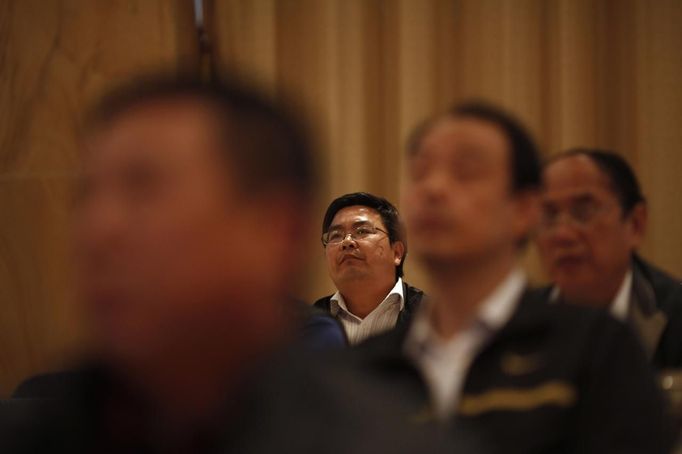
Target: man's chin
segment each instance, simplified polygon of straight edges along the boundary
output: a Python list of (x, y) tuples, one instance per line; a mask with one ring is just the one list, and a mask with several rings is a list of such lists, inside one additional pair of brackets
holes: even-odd
[(456, 263), (473, 261), (486, 253), (482, 249), (471, 244), (457, 243), (453, 243), (452, 238), (446, 240), (439, 241), (437, 238), (432, 241), (415, 242), (410, 244), (411, 252), (419, 259), (423, 261), (445, 262)]
[(419, 252), (415, 251), (415, 255), (418, 261), (427, 268), (437, 269), (438, 268), (446, 268), (454, 266), (461, 262), (462, 260), (461, 256), (457, 254), (447, 253), (442, 250), (424, 250)]
[(599, 287), (599, 283), (592, 279), (575, 274), (559, 275), (552, 281), (558, 288), (563, 299), (570, 302), (580, 303), (590, 299), (590, 295), (594, 295), (594, 289)]
[(335, 282), (350, 282), (367, 279), (373, 277), (366, 268), (357, 266), (347, 266), (349, 267), (344, 267), (331, 279)]
[(135, 332), (128, 327), (119, 329), (111, 326), (101, 327), (98, 333), (93, 333), (96, 337), (95, 342), (95, 350), (101, 360), (111, 365), (119, 365), (124, 367), (144, 364), (161, 350), (158, 340), (152, 339), (148, 332)]
[(574, 265), (576, 266), (566, 266), (553, 270), (550, 277), (551, 277), (553, 283), (563, 289), (576, 289), (583, 288), (592, 284), (593, 279), (590, 279), (589, 274), (580, 266)]

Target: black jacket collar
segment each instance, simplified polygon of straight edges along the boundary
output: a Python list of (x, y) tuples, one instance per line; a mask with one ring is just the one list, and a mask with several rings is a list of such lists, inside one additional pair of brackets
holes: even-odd
[[(403, 286), (404, 308), (399, 314), (396, 327), (405, 326), (409, 325), (410, 320), (420, 305), (425, 296), (423, 291), (415, 287), (411, 286), (403, 280)], [(331, 297), (334, 295), (328, 295), (317, 300), (314, 304), (314, 306), (328, 313), (331, 313)]]

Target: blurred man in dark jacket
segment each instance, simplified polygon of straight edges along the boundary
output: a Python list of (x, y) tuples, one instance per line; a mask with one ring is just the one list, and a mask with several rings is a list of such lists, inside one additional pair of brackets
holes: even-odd
[(75, 248), (81, 292), (91, 323), (94, 342), (92, 356), (80, 367), (32, 386), (53, 401), (40, 403), (31, 418), (22, 411), (12, 425), (0, 423), (0, 452), (152, 452), (156, 453), (247, 452), (378, 452), (379, 448), (402, 451), (423, 440), (401, 437), (409, 428), (392, 424), (390, 396), (358, 379), (350, 369), (314, 361), (310, 355), (293, 348), (301, 329), (295, 320), (299, 311), (286, 307), (303, 254), (314, 171), (304, 131), (289, 112), (235, 81), (202, 82), (191, 77), (163, 76), (142, 80), (112, 93), (96, 108), (86, 127), (84, 165), (75, 207)]
[(630, 329), (602, 312), (571, 305), (551, 305), (536, 292), (529, 290), (518, 258), (539, 217), (540, 164), (535, 145), (521, 124), (497, 107), (475, 103), (458, 106), (419, 127), (408, 147), (408, 172), (402, 203), (412, 251), (424, 266), (430, 281), (430, 298), (415, 315), (410, 325), (370, 340), (349, 354), (371, 375), (383, 381), (386, 388), (412, 405), (408, 420), (433, 421), (470, 434), (482, 449), (501, 454), (554, 453), (667, 453), (673, 441), (671, 424), (660, 392), (639, 345)]
[(590, 149), (574, 149), (556, 155), (546, 164), (543, 174), (543, 210), (541, 226), (537, 241), (542, 259), (554, 285), (549, 291), (551, 300), (586, 305), (608, 309), (613, 316), (628, 323), (634, 328), (653, 363), (659, 369), (682, 367), (682, 285), (680, 280), (673, 278), (642, 259), (636, 252), (644, 238), (647, 221), (647, 205), (634, 172), (623, 158), (612, 152)]

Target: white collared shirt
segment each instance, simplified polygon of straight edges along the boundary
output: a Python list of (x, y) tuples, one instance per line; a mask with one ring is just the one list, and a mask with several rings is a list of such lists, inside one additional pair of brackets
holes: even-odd
[[(611, 315), (615, 318), (621, 321), (626, 321), (629, 313), (633, 281), (633, 274), (632, 269), (629, 269), (622, 282), (616, 295), (609, 306)], [(555, 286), (552, 290), (550, 297), (551, 302), (558, 302), (560, 297), (560, 292), (559, 288)]]
[(366, 339), (392, 329), (396, 325), (399, 314), (404, 309), (403, 281), (399, 277), (395, 285), (381, 303), (365, 317), (361, 318), (350, 312), (342, 295), (337, 291), (331, 298), (330, 305), (331, 315), (337, 319), (343, 326), (347, 336), (350, 345), (356, 345)]
[(610, 307), (611, 314), (616, 318), (622, 321), (626, 320), (628, 315), (632, 291), (633, 274), (631, 269), (629, 269)]
[(434, 413), (441, 418), (445, 418), (455, 411), (469, 369), (474, 359), (491, 337), (509, 321), (517, 305), (526, 284), (525, 274), (519, 269), (515, 269), (499, 284), (479, 306), (479, 310), (473, 322), (464, 330), (449, 339), (442, 339), (431, 325), (429, 307), (423, 305), (415, 316), (404, 346), (405, 352), (421, 372), (429, 389)]

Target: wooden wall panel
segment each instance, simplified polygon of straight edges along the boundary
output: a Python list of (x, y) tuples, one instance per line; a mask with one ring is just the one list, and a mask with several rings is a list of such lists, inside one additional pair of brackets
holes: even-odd
[(211, 34), (213, 47), (220, 63), (227, 69), (241, 74), (246, 77), (254, 79), (267, 90), (276, 90), (277, 72), (277, 51), (276, 47), (277, 39), (277, 2), (273, 0), (221, 0), (210, 3), (208, 21)]
[(0, 395), (5, 395), (22, 377), (57, 363), (66, 348), (80, 339), (81, 330), (70, 283), (67, 228), (68, 196), (67, 183), (63, 180), (42, 178), (28, 178), (0, 182), (0, 205), (2, 209), (2, 221), (0, 225), (0, 339)]
[(1, 0), (0, 5), (0, 213), (0, 396), (7, 394), (23, 376), (59, 363), (66, 351), (81, 338), (82, 331), (74, 301), (70, 275), (68, 221), (70, 186), (78, 166), (76, 130), (86, 106), (104, 89), (138, 71), (159, 66), (181, 67), (192, 62), (195, 47), (190, 3), (165, 0), (109, 1)]
[(646, 255), (678, 276), (682, 275), (682, 207), (680, 200), (682, 185), (680, 175), (682, 168), (682, 61), (679, 54), (682, 47), (682, 4), (676, 0), (661, 0), (654, 2), (637, 1), (636, 20), (637, 39), (630, 51), (636, 55), (636, 65), (633, 69), (637, 81), (634, 93), (637, 118), (635, 124), (637, 134), (636, 154), (637, 170), (642, 177), (644, 188), (649, 201), (649, 229), (645, 251)]
[(214, 28), (218, 62), (223, 65), (265, 85), (274, 94), (286, 94), (301, 106), (316, 134), (321, 180), (310, 243), (313, 256), (300, 292), (307, 298), (330, 291), (331, 283), (327, 277), (319, 240), (319, 224), (327, 205), (332, 198), (347, 192), (365, 190), (396, 199), (398, 194), (400, 134), (398, 129), (399, 109), (397, 93), (399, 89), (398, 46), (397, 36), (398, 14), (394, 1), (364, 0), (335, 1), (305, 0), (267, 1), (233, 0), (215, 3)]

